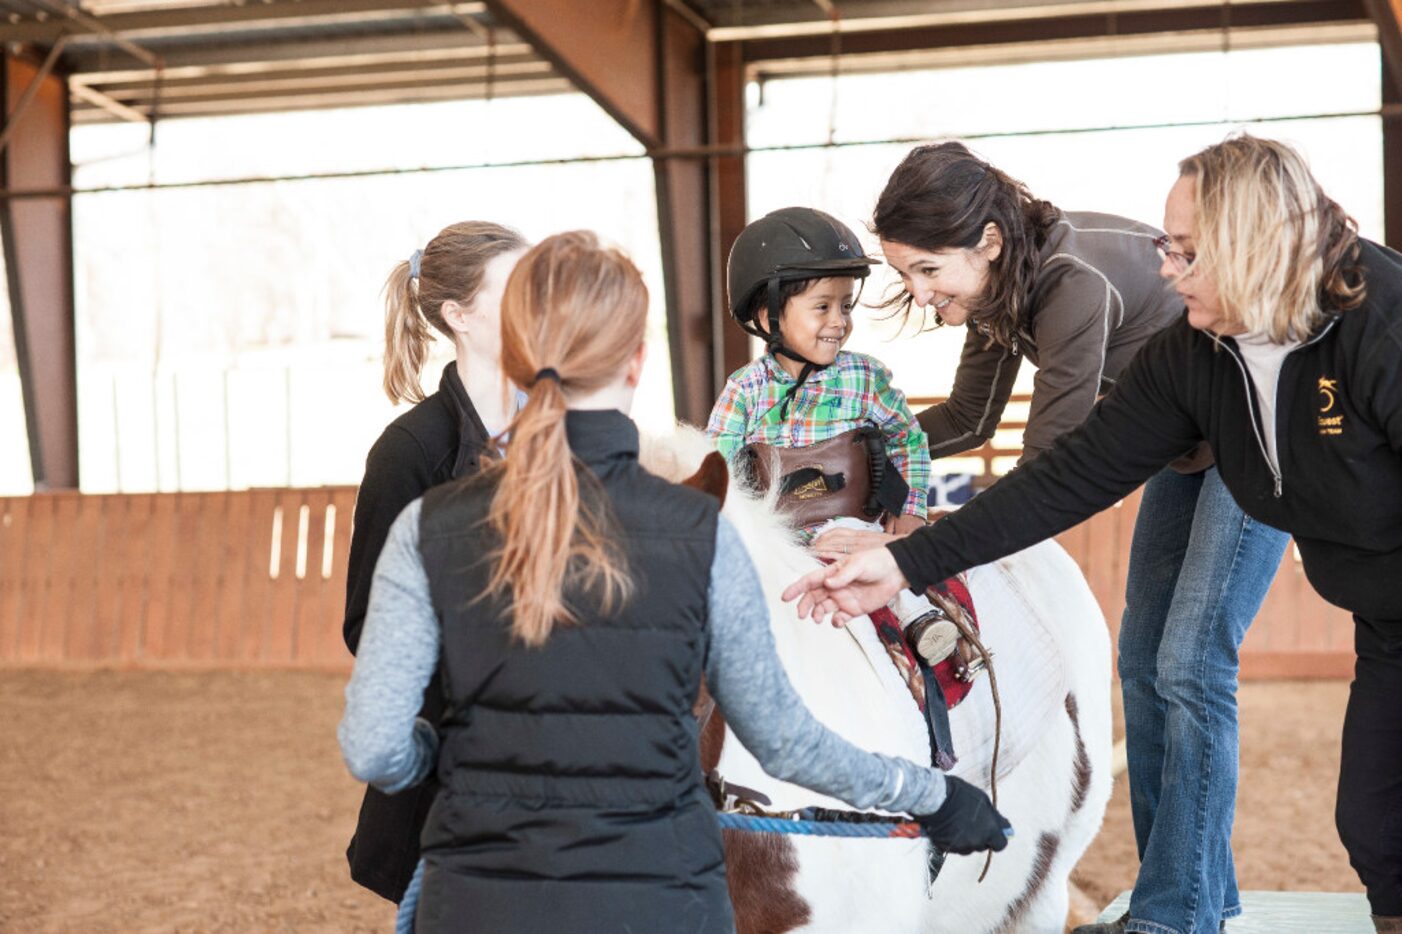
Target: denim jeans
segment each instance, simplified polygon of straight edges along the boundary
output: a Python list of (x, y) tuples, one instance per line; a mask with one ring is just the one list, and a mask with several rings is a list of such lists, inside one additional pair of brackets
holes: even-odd
[(1118, 661), (1124, 708), (1132, 816), (1141, 865), (1130, 905), (1128, 931), (1144, 934), (1217, 934), (1221, 920), (1241, 914), (1230, 844), (1238, 771), (1237, 681), (1238, 649), (1276, 573), (1289, 536), (1245, 516), (1212, 468), (1191, 476), (1165, 470), (1146, 483), (1133, 537)]

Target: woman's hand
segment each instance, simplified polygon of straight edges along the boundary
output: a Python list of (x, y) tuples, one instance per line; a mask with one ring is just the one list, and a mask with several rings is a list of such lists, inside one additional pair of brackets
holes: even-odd
[(860, 551), (846, 557), (834, 564), (811, 572), (787, 587), (781, 596), (785, 602), (799, 600), (797, 611), (800, 618), (810, 617), (817, 623), (829, 618), (834, 627), (842, 627), (854, 617), (866, 614), (883, 606), (908, 584), (889, 549), (882, 547)]

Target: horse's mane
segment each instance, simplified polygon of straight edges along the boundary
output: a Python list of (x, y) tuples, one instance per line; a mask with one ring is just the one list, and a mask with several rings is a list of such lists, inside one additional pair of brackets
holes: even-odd
[[(763, 496), (745, 485), (732, 471), (722, 514), (732, 523), (755, 562), (767, 592), (776, 584), (780, 587), (816, 566), (816, 561), (804, 548), (789, 525), (776, 511), (777, 489)], [(694, 426), (678, 422), (670, 435), (646, 434), (641, 437), (640, 462), (645, 469), (669, 481), (679, 482), (695, 472), (706, 455), (717, 449), (712, 439)]]

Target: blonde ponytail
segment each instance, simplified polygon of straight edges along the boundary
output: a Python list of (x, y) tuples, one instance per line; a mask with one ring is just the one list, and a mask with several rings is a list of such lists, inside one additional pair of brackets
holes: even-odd
[(587, 597), (606, 615), (629, 600), (634, 589), (609, 505), (595, 476), (570, 453), (565, 428), (568, 392), (588, 393), (616, 380), (643, 340), (648, 294), (636, 266), (620, 251), (602, 246), (591, 232), (572, 232), (551, 237), (527, 253), (509, 277), (502, 303), (503, 370), (516, 384), (528, 387), (528, 401), (512, 424), (507, 458), (497, 469), (500, 473), (488, 519), (502, 541), (486, 593), (512, 592), (512, 635), (527, 646), (543, 645), (556, 625), (580, 622), (566, 597)]
[(383, 387), (392, 403), (408, 402), (417, 403), (425, 398), (421, 384), (421, 373), (428, 356), (428, 345), (434, 338), (424, 317), (420, 313), (409, 261), (402, 261), (394, 267), (385, 285), (386, 303), (384, 370)]
[(419, 270), (416, 276), (407, 260), (397, 263), (386, 282), (385, 350), (383, 388), (392, 403), (423, 401), (421, 375), (435, 330), (451, 340), (454, 334), (442, 317), (442, 305), (450, 300), (469, 306), (481, 288), (485, 267), (495, 256), (526, 248), (526, 241), (517, 231), (492, 222), (470, 221), (450, 225), (433, 238), (419, 255)]

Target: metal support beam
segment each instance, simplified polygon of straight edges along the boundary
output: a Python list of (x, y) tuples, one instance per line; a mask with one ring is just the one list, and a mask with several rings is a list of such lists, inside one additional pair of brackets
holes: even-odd
[[(713, 398), (718, 395), (728, 375), (750, 361), (750, 339), (731, 319), (728, 313), (725, 272), (730, 249), (747, 221), (746, 158), (742, 155), (714, 156), (711, 161), (712, 201), (712, 279), (713, 313), (712, 346), (716, 348)], [(739, 47), (733, 44), (720, 45), (710, 44), (708, 60), (711, 107), (711, 144), (742, 149), (745, 139), (745, 67)]]
[[(0, 202), (0, 230), (35, 487), (41, 489), (77, 488), (79, 479), (72, 253), (71, 195), (58, 194), (48, 197)], [(4, 100), (6, 129), (22, 115), (23, 124), (0, 156), (0, 180), (6, 188), (70, 188), (71, 174), (68, 145), (69, 105), (65, 78), (52, 75), (42, 77), (32, 103), (21, 115), (16, 111), (26, 88), (40, 75), (36, 66), (6, 54), (0, 72), (0, 100)]]
[(326, 22), (355, 24), (380, 21), (387, 17), (448, 12), (453, 15), (472, 15), (485, 9), (483, 3), (434, 3), (422, 0), (281, 0), (277, 2), (243, 3), (208, 3), (184, 6), (164, 6), (124, 13), (113, 13), (98, 17), (56, 0), (33, 0), (54, 11), (56, 15), (43, 21), (29, 20), (0, 25), (0, 41), (48, 45), (60, 34), (90, 35), (114, 42), (129, 42), (134, 38), (155, 38), (224, 32), (231, 29), (246, 30), (271, 29)]
[(494, 17), (528, 42), (559, 71), (593, 99), (643, 145), (653, 149), (661, 143), (660, 118), (662, 112), (658, 75), (659, 0), (602, 0), (588, 4), (570, 0), (489, 0), (488, 6)]
[[(1382, 52), (1384, 93), (1390, 83), (1394, 91), (1402, 90), (1402, 0), (1363, 0), (1364, 6), (1377, 28), (1379, 44)], [(1390, 99), (1384, 97), (1384, 104)], [(1394, 96), (1393, 101), (1399, 100)]]
[(0, 152), (3, 152), (27, 111), (52, 73), (67, 41), (61, 36), (48, 53), (21, 95), (8, 110), (3, 130), (0, 130)]
[(1384, 234), (1385, 243), (1394, 249), (1402, 249), (1402, 113), (1398, 112), (1402, 99), (1402, 81), (1396, 73), (1390, 73), (1385, 66), (1382, 70), (1382, 98), (1384, 107), (1382, 121)]
[[(654, 159), (660, 241), (665, 282), (670, 356), (676, 417), (703, 426), (715, 397), (713, 350), (713, 288), (708, 167), (707, 160)], [(706, 145), (707, 141), (706, 39), (691, 22), (667, 8), (659, 6), (657, 47), (660, 51), (657, 75), (660, 111), (656, 117), (665, 147)]]
[[(78, 28), (100, 35), (133, 57), (158, 70), (162, 64), (159, 57), (131, 41), (96, 17), (86, 13), (74, 6), (54, 0), (33, 0), (37, 3), (60, 16), (65, 16)], [(57, 37), (53, 42), (57, 45), (59, 40)]]
[[(584, 5), (564, 0), (489, 0), (493, 16), (531, 44), (645, 146), (653, 159), (675, 409), (678, 419), (704, 424), (725, 372), (717, 340), (725, 340), (716, 316), (723, 313), (722, 256), (716, 253), (718, 212), (714, 199), (714, 179), (722, 162), (730, 169), (728, 216), (733, 224), (737, 190), (740, 221), (743, 225), (743, 156), (709, 158), (706, 148), (718, 142), (711, 131), (713, 102), (708, 92), (708, 43), (697, 17), (662, 0), (611, 0)], [(724, 141), (742, 143), (733, 107), (726, 112), (735, 134)], [(671, 158), (678, 150), (702, 153), (696, 158)]]
[(1377, 27), (1382, 63), (1380, 76), (1383, 108), (1382, 127), (1383, 175), (1384, 238), (1387, 245), (1396, 248), (1402, 247), (1402, 121), (1396, 111), (1396, 105), (1402, 101), (1402, 0), (1364, 0), (1365, 7)]
[[(1220, 6), (1197, 7), (1122, 11), (1111, 15), (1089, 13), (998, 22), (965, 22), (896, 29), (879, 29), (843, 33), (842, 48), (844, 56), (966, 46), (1165, 33), (1220, 28), (1223, 14)], [(1233, 30), (1285, 25), (1365, 21), (1367, 17), (1362, 0), (1268, 0), (1258, 3), (1236, 4), (1231, 7), (1231, 23)], [(743, 40), (746, 62), (825, 57), (831, 56), (831, 31), (819, 34)]]

